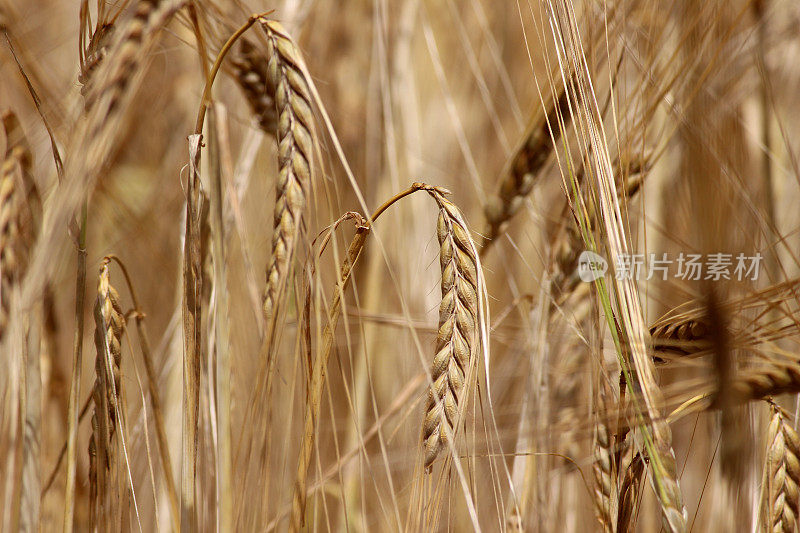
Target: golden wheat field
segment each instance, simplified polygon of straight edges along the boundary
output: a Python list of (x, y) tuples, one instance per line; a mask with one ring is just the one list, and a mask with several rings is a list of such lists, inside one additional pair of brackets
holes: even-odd
[(800, 6), (796, 0), (0, 0), (0, 532), (192, 531), (776, 532), (797, 532), (800, 498)]

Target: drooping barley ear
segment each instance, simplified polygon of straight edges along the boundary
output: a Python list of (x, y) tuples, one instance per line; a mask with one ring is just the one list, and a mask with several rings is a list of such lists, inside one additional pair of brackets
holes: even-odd
[(773, 532), (798, 531), (798, 505), (800, 505), (800, 438), (795, 431), (787, 414), (777, 405), (771, 404), (773, 414), (768, 428), (767, 447), (764, 470), (762, 506), (761, 513), (764, 530)]
[[(124, 25), (116, 27), (99, 20), (94, 30), (82, 23), (82, 33), (89, 37), (88, 43), (85, 37), (81, 37), (81, 73), (79, 77), (81, 84), (87, 110), (96, 108), (100, 114), (116, 114), (122, 111), (124, 99), (130, 98), (130, 88), (142, 65), (143, 56), (158, 31), (168, 23), (174, 13), (185, 4), (185, 0), (139, 0), (136, 4), (132, 18)], [(97, 129), (90, 134), (99, 135), (103, 129), (101, 125), (97, 125)], [(111, 57), (111, 61), (104, 60)]]
[[(32, 172), (32, 158), (28, 142), (17, 118), (12, 111), (2, 113), (2, 127), (5, 132), (6, 148), (0, 169), (0, 347), (9, 352), (4, 363), (13, 365), (15, 358), (19, 363), (17, 429), (12, 472), (13, 487), (10, 504), (11, 512), (10, 529), (23, 531), (38, 528), (40, 481), (39, 477), (40, 387), (41, 379), (37, 348), (39, 333), (36, 324), (41, 313), (33, 310), (22, 313), (18, 303), (11, 300), (19, 295), (17, 291), (27, 271), (30, 254), (38, 235), (41, 212), (41, 205)], [(21, 335), (14, 340), (8, 335), (12, 314), (24, 319), (16, 329)]]
[(658, 363), (662, 356), (669, 354), (678, 355), (690, 355), (710, 349), (709, 336), (709, 328), (705, 320), (699, 317), (687, 317), (685, 318), (669, 318), (658, 321), (650, 327), (650, 333), (653, 343), (653, 353)]
[(260, 129), (269, 135), (275, 135), (278, 127), (278, 117), (275, 102), (275, 86), (271, 84), (268, 74), (268, 59), (254, 44), (245, 38), (241, 38), (238, 52), (231, 60), (234, 70), (234, 77), (244, 95), (253, 114), (257, 119)]
[(484, 247), (501, 235), (507, 223), (519, 210), (530, 193), (562, 132), (559, 120), (563, 121), (564, 128), (570, 119), (569, 102), (566, 90), (562, 88), (546, 102), (546, 110), (535, 117), (531, 125), (507, 165), (495, 194), (490, 197), (484, 208), (484, 212), (487, 224)]
[[(614, 532), (614, 519), (618, 503), (617, 498), (617, 489), (615, 471), (615, 458), (613, 446), (613, 439), (608, 424), (604, 419), (600, 418), (595, 424), (594, 439), (593, 462), (592, 466), (594, 481), (594, 499), (596, 515), (604, 532)], [(601, 393), (600, 403), (601, 407), (607, 402)], [(604, 408), (601, 412), (601, 417), (608, 416)]]
[(2, 114), (2, 124), (6, 137), (6, 148), (0, 171), (0, 342), (2, 340), (9, 321), (10, 302), (12, 287), (20, 283), (27, 269), (29, 256), (38, 232), (41, 215), (41, 203), (32, 172), (32, 158), (29, 146), (16, 115), (9, 110)]
[(616, 526), (616, 533), (625, 533), (635, 530), (635, 525), (632, 521), (636, 514), (639, 502), (639, 496), (642, 478), (644, 471), (644, 462), (640, 453), (636, 452), (627, 467), (619, 492), (619, 503)]
[(305, 76), (302, 58), (288, 34), (278, 22), (266, 21), (261, 24), (267, 36), (269, 51), (267, 74), (267, 85), (275, 86), (275, 100), (278, 117), (277, 137), (279, 157), (279, 176), (276, 186), (276, 192), (271, 260), (267, 270), (267, 285), (264, 299), (263, 308), (268, 330), (276, 314), (276, 308), (286, 286), (298, 236), (301, 230), (306, 203), (313, 172), (314, 124), (310, 90)]
[(436, 353), (431, 369), (432, 386), (429, 392), (423, 427), (424, 463), (426, 470), (430, 468), (441, 450), (456, 433), (469, 391), (474, 383), (476, 354), (481, 341), (479, 330), (479, 277), (477, 251), (465, 222), (458, 208), (445, 197), (441, 190), (433, 189), (429, 191), (440, 207), (437, 230), (440, 245), (441, 283), (442, 299), (439, 311), (439, 328), (436, 345)]
[(103, 8), (104, 4), (99, 4), (100, 10), (94, 29), (91, 25), (92, 23), (87, 0), (81, 0), (80, 12), (79, 56), (80, 69), (78, 80), (81, 85), (81, 93), (84, 97), (84, 104), (86, 109), (90, 108), (95, 100), (87, 98), (89, 83), (93, 74), (106, 56), (114, 27), (113, 23), (105, 18), (107, 12)]
[(760, 359), (750, 367), (740, 373), (733, 385), (734, 390), (740, 400), (744, 401), (764, 398), (783, 394), (800, 392), (800, 362), (795, 358), (790, 358), (778, 353), (775, 357)]
[(116, 290), (111, 286), (107, 258), (102, 264), (98, 280), (97, 297), (94, 310), (96, 359), (95, 370), (96, 377), (92, 393), (94, 408), (92, 419), (92, 432), (89, 445), (90, 520), (93, 525), (102, 529), (101, 523), (108, 523), (113, 488), (111, 478), (112, 470), (118, 458), (115, 448), (123, 420), (119, 420), (118, 414), (122, 414), (123, 396), (120, 367), (121, 363), (121, 343), (124, 326), (124, 317)]

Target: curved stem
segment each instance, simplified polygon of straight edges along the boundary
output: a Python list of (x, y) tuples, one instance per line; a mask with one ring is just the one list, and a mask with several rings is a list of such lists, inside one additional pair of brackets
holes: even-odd
[[(319, 350), (319, 354), (312, 364), (308, 396), (304, 421), (304, 429), (298, 461), (292, 504), (292, 510), (289, 532), (298, 532), (303, 527), (305, 514), (307, 476), (316, 437), (316, 425), (319, 415), (327, 365), (333, 346), (334, 335), (341, 312), (343, 296), (352, 279), (351, 274), (365, 244), (373, 222), (392, 205), (401, 199), (418, 191), (438, 192), (440, 194), (449, 194), (445, 188), (431, 186), (420, 182), (415, 182), (407, 189), (395, 195), (379, 207), (365, 224), (359, 224), (340, 269), (340, 277), (335, 289), (327, 323), (324, 328), (322, 344)], [(331, 232), (335, 230), (336, 224), (331, 228)]]
[(202, 134), (203, 127), (206, 109), (210, 101), (211, 90), (215, 79), (224, 59), (228, 52), (239, 38), (258, 20), (263, 19), (275, 10), (271, 10), (263, 13), (251, 15), (245, 24), (240, 27), (225, 43), (220, 50), (211, 69), (207, 77), (196, 122), (195, 130), (195, 134)]
[(395, 195), (379, 207), (376, 210), (369, 219), (368, 222), (370, 225), (385, 211), (393, 204), (403, 198), (420, 190), (437, 190), (447, 195), (449, 192), (442, 188), (433, 186), (420, 182), (414, 182), (409, 188)]

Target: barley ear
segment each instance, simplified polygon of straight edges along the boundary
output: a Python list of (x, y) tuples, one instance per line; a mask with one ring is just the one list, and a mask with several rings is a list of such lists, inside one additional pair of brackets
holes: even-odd
[(27, 269), (29, 256), (37, 234), (41, 211), (41, 204), (32, 173), (32, 157), (28, 143), (17, 118), (13, 112), (7, 111), (2, 114), (2, 125), (6, 135), (6, 149), (0, 169), (0, 342), (9, 323), (11, 287), (20, 283)]
[(594, 489), (593, 493), (596, 516), (603, 530), (607, 532), (614, 532), (613, 519), (618, 502), (616, 498), (617, 494), (615, 474), (613, 439), (606, 421), (600, 419), (595, 423), (594, 436), (592, 469), (594, 480)]
[(271, 259), (267, 271), (267, 285), (264, 299), (263, 308), (268, 330), (276, 314), (276, 307), (285, 288), (298, 236), (300, 232), (313, 170), (314, 131), (310, 89), (306, 80), (301, 56), (288, 34), (281, 25), (273, 21), (266, 21), (261, 24), (268, 38), (269, 58), (267, 68), (267, 86), (275, 87), (275, 102), (278, 114), (277, 135), (279, 158), (279, 176), (276, 187)]
[(109, 519), (112, 489), (110, 475), (117, 459), (115, 448), (121, 423), (117, 415), (122, 412), (121, 351), (121, 343), (124, 326), (124, 317), (116, 290), (111, 286), (108, 265), (108, 260), (104, 260), (100, 270), (94, 314), (95, 324), (95, 334), (94, 338), (96, 350), (95, 372), (96, 376), (92, 394), (94, 405), (92, 420), (92, 432), (89, 445), (90, 521), (102, 530), (101, 522)]
[(441, 285), (442, 297), (439, 313), (439, 327), (434, 360), (431, 369), (432, 386), (429, 392), (423, 427), (424, 461), (426, 469), (430, 469), (440, 450), (448, 444), (448, 440), (455, 435), (468, 393), (474, 382), (474, 364), (480, 339), (478, 329), (479, 311), (478, 266), (476, 249), (460, 211), (436, 189), (431, 192), (440, 208), (437, 231), (440, 248), (440, 260), (442, 275)]
[(626, 469), (619, 492), (618, 504), (617, 525), (616, 529), (617, 533), (625, 533), (635, 530), (635, 524), (633, 520), (639, 505), (640, 495), (640, 489), (645, 466), (641, 453), (635, 452)]
[(762, 503), (762, 519), (765, 531), (777, 532), (798, 530), (798, 506), (800, 502), (800, 440), (785, 412), (777, 405), (771, 404), (773, 413), (768, 430), (768, 447), (765, 460), (764, 475), (764, 485)]
[(275, 87), (270, 83), (268, 75), (268, 59), (254, 44), (245, 38), (241, 38), (238, 52), (232, 60), (234, 78), (244, 95), (253, 114), (256, 118), (260, 129), (266, 134), (275, 135), (277, 129), (278, 119), (275, 102)]
[(484, 212), (487, 226), (484, 246), (487, 246), (503, 234), (508, 223), (521, 208), (526, 198), (530, 194), (554, 148), (554, 142), (558, 142), (561, 132), (560, 122), (566, 126), (570, 119), (568, 93), (563, 87), (545, 103), (546, 109), (535, 117), (508, 163), (495, 194), (491, 196), (484, 206)]
[[(10, 529), (23, 531), (37, 528), (39, 516), (39, 491), (40, 385), (41, 381), (38, 354), (35, 347), (39, 340), (36, 322), (39, 311), (20, 308), (17, 291), (27, 271), (30, 254), (38, 234), (41, 205), (32, 173), (32, 158), (27, 139), (15, 114), (9, 110), (2, 114), (2, 125), (6, 138), (6, 149), (0, 170), (0, 348), (9, 352), (4, 363), (13, 365), (14, 360), (19, 359), (17, 438), (13, 451), (12, 488), (10, 503), (11, 513)], [(12, 316), (17, 316), (19, 338), (6, 339)]]

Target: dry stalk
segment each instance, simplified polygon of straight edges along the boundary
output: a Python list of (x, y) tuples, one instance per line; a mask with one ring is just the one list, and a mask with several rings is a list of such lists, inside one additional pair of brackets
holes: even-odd
[(63, 528), (66, 533), (72, 533), (75, 501), (75, 491), (77, 472), (77, 432), (80, 419), (77, 411), (80, 392), (81, 365), (83, 348), (84, 316), (86, 274), (86, 234), (87, 206), (84, 201), (81, 214), (82, 221), (78, 241), (75, 295), (75, 316), (76, 324), (73, 336), (73, 354), (70, 389), (68, 403), (67, 466), (65, 492), (65, 503), (63, 517)]
[(306, 407), (304, 430), (300, 453), (298, 459), (297, 476), (293, 498), (290, 531), (297, 532), (302, 528), (304, 521), (306, 497), (306, 485), (308, 470), (315, 441), (316, 425), (319, 415), (327, 365), (333, 345), (333, 338), (341, 311), (341, 300), (350, 282), (352, 270), (362, 250), (370, 231), (369, 224), (360, 224), (357, 229), (340, 269), (340, 276), (335, 290), (327, 324), (324, 329), (321, 349), (313, 363), (309, 389), (309, 395)]
[(209, 347), (213, 350), (216, 365), (213, 373), (216, 392), (217, 454), (218, 522), (221, 530), (231, 530), (233, 526), (233, 494), (231, 428), (231, 360), (228, 285), (226, 236), (224, 230), (223, 200), (223, 170), (228, 141), (227, 134), (226, 115), (221, 104), (216, 104), (209, 115), (208, 154), (211, 179), (209, 205), (214, 207), (208, 218), (210, 247), (209, 260), (213, 265), (213, 271), (210, 275), (209, 290), (212, 285), (216, 288), (213, 308), (209, 310), (209, 320), (213, 317), (214, 331), (214, 345)]
[[(369, 220), (358, 224), (355, 234), (340, 268), (340, 273), (325, 327), (322, 336), (322, 342), (312, 366), (304, 423), (304, 430), (298, 462), (291, 514), (290, 531), (298, 532), (304, 524), (307, 493), (306, 486), (309, 466), (316, 439), (316, 425), (319, 415), (327, 365), (333, 346), (334, 334), (341, 314), (342, 300), (344, 293), (351, 281), (352, 270), (361, 253), (371, 230), (371, 225), (394, 203), (407, 196), (421, 190), (429, 190), (433, 188), (421, 183), (414, 183), (410, 188), (396, 195), (384, 203), (374, 212)], [(358, 221), (362, 217), (354, 216)]]
[(181, 530), (197, 530), (197, 511), (194, 497), (197, 493), (196, 481), (199, 411), (200, 371), (201, 366), (203, 281), (201, 251), (201, 230), (204, 196), (199, 179), (198, 168), (200, 160), (200, 135), (193, 135), (189, 137), (190, 146), (189, 163), (189, 178), (187, 183), (183, 264), (183, 296), (182, 307), (184, 338), (182, 447), (181, 494)]

